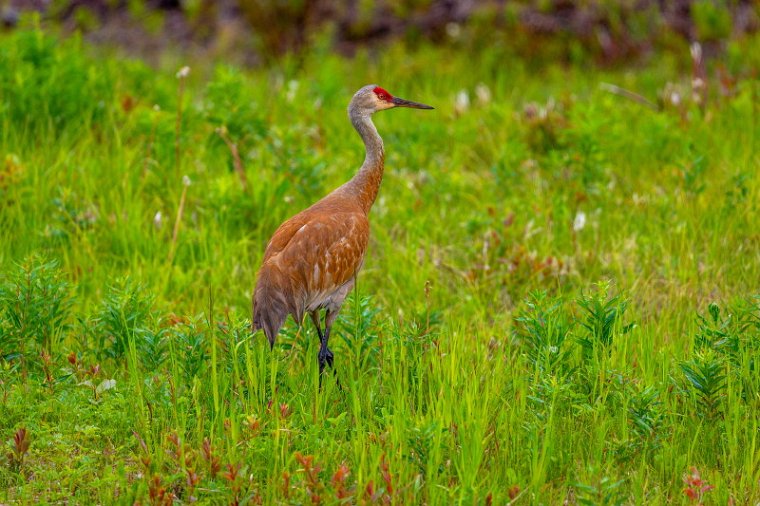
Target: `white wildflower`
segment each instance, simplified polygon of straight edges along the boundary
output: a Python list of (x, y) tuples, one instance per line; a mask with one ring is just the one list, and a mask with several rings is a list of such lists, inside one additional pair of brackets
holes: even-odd
[(179, 79), (183, 79), (185, 78), (189, 75), (190, 71), (190, 67), (188, 66), (184, 66), (176, 73), (176, 77)]
[(155, 215), (153, 219), (153, 223), (156, 229), (160, 229), (161, 228), (163, 224), (162, 219), (162, 215), (161, 211), (158, 211)]
[(477, 97), (480, 104), (483, 105), (490, 103), (492, 96), (489, 88), (483, 83), (479, 83), (475, 89), (475, 93)]
[(587, 219), (586, 214), (580, 210), (576, 215), (574, 221), (573, 226), (573, 230), (577, 232), (581, 230), (585, 227)]
[(466, 90), (460, 90), (457, 94), (455, 100), (455, 111), (459, 114), (463, 114), (468, 108), (469, 110), (470, 102), (469, 96)]
[(286, 98), (287, 102), (293, 102), (296, 96), (296, 94), (299, 88), (299, 82), (296, 80), (290, 80), (287, 85)]
[(460, 24), (454, 22), (450, 22), (446, 24), (445, 29), (448, 36), (453, 39), (457, 39), (461, 34), (461, 28)]
[(693, 61), (698, 62), (702, 60), (702, 48), (700, 44), (700, 43), (696, 41), (692, 43), (690, 47), (690, 51)]
[(191, 181), (189, 177), (190, 176), (184, 175), (182, 179), (182, 183), (185, 187), (189, 187), (191, 185)]

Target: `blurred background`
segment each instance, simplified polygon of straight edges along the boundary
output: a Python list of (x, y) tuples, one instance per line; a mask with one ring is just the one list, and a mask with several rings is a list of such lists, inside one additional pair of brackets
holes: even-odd
[(4, 27), (11, 30), (28, 11), (40, 12), (42, 23), (58, 26), (65, 32), (81, 31), (88, 41), (121, 47), (142, 58), (155, 59), (161, 50), (172, 48), (185, 52), (202, 53), (247, 65), (260, 65), (317, 44), (350, 56), (362, 47), (378, 48), (389, 42), (401, 41), (410, 48), (426, 42), (466, 49), (489, 47), (516, 53), (528, 59), (575, 62), (590, 61), (607, 66), (640, 61), (660, 50), (683, 54), (691, 42), (699, 41), (707, 57), (720, 55), (728, 42), (757, 31), (760, 26), (760, 4), (747, 0), (600, 0), (596, 1), (540, 0), (507, 1), (493, 0), (218, 0), (2, 0), (0, 4)]

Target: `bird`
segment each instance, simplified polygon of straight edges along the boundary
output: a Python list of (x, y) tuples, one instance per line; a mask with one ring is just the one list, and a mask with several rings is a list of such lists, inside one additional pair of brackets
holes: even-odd
[[(348, 106), (348, 117), (364, 143), (365, 155), (363, 164), (351, 179), (306, 209), (289, 218), (278, 227), (266, 247), (252, 297), (252, 333), (262, 329), (272, 350), (278, 333), (289, 314), (301, 326), (306, 313), (310, 315), (320, 341), (318, 355), (320, 386), (322, 375), (327, 365), (334, 371), (334, 355), (328, 346), (331, 329), (345, 299), (354, 286), (363, 262), (370, 236), (369, 213), (378, 194), (384, 171), (384, 144), (371, 118), (375, 112), (400, 107), (419, 109), (433, 109), (433, 107), (394, 96), (379, 85), (370, 84), (362, 87), (354, 94)], [(320, 310), (324, 310), (324, 331), (321, 326)]]

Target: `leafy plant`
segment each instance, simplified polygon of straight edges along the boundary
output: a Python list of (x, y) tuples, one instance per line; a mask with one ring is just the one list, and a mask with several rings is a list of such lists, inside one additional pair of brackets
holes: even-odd
[(626, 334), (634, 327), (634, 323), (623, 324), (622, 320), (628, 307), (628, 302), (620, 293), (610, 298), (608, 294), (610, 286), (609, 282), (599, 282), (596, 293), (589, 295), (582, 294), (577, 303), (585, 313), (579, 322), (581, 327), (586, 331), (584, 336), (580, 337), (579, 341), (582, 346), (587, 357), (591, 356), (595, 349), (604, 349), (608, 354), (615, 338)]
[(29, 450), (31, 443), (29, 434), (26, 428), (22, 427), (16, 431), (10, 444), (11, 451), (7, 454), (7, 458), (12, 469), (19, 471), (23, 466), (25, 457)]
[(760, 306), (749, 299), (737, 303), (723, 314), (719, 305), (715, 303), (709, 303), (707, 315), (697, 314), (697, 321), (698, 329), (694, 338), (694, 347), (699, 352), (714, 352), (717, 357), (726, 361), (726, 374), (731, 374), (734, 380), (742, 385), (741, 395), (744, 400), (750, 399), (760, 388), (759, 382), (753, 381), (757, 365), (760, 360), (760, 318), (758, 310)]
[(578, 482), (572, 483), (575, 488), (576, 498), (579, 504), (588, 505), (623, 505), (626, 501), (626, 494), (622, 487), (626, 480), (614, 480), (604, 476), (595, 483), (591, 484)]
[(706, 184), (703, 180), (703, 175), (707, 168), (707, 159), (703, 156), (697, 156), (690, 164), (683, 166), (681, 170), (683, 178), (685, 190), (690, 194), (697, 195), (701, 193), (705, 190)]
[(726, 387), (725, 361), (713, 351), (698, 352), (695, 357), (690, 360), (681, 362), (680, 367), (687, 381), (687, 385), (695, 392), (699, 407), (702, 414), (711, 418), (718, 415)]
[(636, 434), (645, 439), (654, 439), (658, 434), (664, 421), (663, 405), (659, 398), (660, 392), (652, 387), (646, 387), (634, 393), (629, 400), (628, 419)]
[(652, 386), (643, 387), (630, 385), (627, 394), (627, 419), (632, 435), (619, 446), (619, 459), (624, 461), (630, 460), (642, 453), (649, 454), (660, 449), (667, 434), (665, 415), (667, 410), (660, 398), (661, 392)]
[(0, 51), (0, 94), (3, 98), (3, 114), (18, 127), (40, 135), (45, 132), (58, 136), (74, 125), (101, 119), (105, 112), (105, 104), (110, 103), (114, 92), (112, 70), (110, 65), (97, 64), (83, 55), (81, 38), (75, 37), (63, 43), (55, 37), (38, 28), (21, 31), (16, 37), (13, 51)]
[(164, 334), (161, 330), (155, 331), (151, 330), (150, 325), (152, 317), (153, 296), (145, 294), (142, 286), (127, 278), (118, 281), (110, 287), (96, 317), (93, 331), (96, 337), (98, 354), (113, 359), (120, 359), (129, 350), (130, 342), (134, 343), (137, 352), (148, 370), (153, 371), (166, 359), (166, 347)]
[(337, 319), (336, 333), (345, 344), (346, 348), (356, 350), (356, 358), (369, 367), (378, 366), (378, 349), (377, 345), (379, 334), (377, 319), (381, 309), (374, 305), (371, 297), (353, 292), (347, 299), (342, 310)]
[(568, 336), (573, 325), (564, 309), (563, 300), (549, 298), (544, 290), (531, 293), (526, 303), (527, 308), (516, 317), (514, 335), (519, 345), (524, 348), (524, 353), (531, 364), (542, 372), (567, 374), (572, 370), (569, 361), (570, 352)]
[(60, 271), (56, 261), (46, 261), (39, 257), (33, 256), (28, 258), (13, 271), (0, 285), (0, 358), (11, 360), (19, 358), (28, 360), (42, 349), (50, 354), (57, 337), (67, 330), (72, 301), (69, 284)]
[(165, 336), (167, 340), (172, 340), (174, 348), (176, 351), (174, 355), (178, 362), (183, 374), (183, 379), (186, 384), (191, 384), (194, 378), (201, 376), (202, 372), (205, 368), (209, 357), (207, 338), (205, 330), (200, 326), (196, 320), (185, 322), (179, 322), (175, 325), (168, 327)]

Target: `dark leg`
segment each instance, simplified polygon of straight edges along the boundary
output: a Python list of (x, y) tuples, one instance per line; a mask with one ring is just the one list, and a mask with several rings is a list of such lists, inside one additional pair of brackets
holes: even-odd
[(320, 374), (319, 380), (321, 389), (322, 379), (322, 373), (324, 372), (325, 366), (329, 366), (333, 371), (339, 388), (341, 388), (340, 382), (337, 379), (337, 373), (334, 368), (334, 354), (328, 347), (328, 341), (332, 325), (337, 315), (337, 311), (332, 312), (327, 309), (325, 317), (325, 330), (323, 335), (321, 332), (319, 321), (319, 316), (317, 311), (311, 313), (312, 318), (317, 328), (320, 339), (320, 349), (318, 355)]
[(329, 365), (335, 373), (333, 366), (333, 352), (327, 348), (327, 340), (329, 336), (326, 328), (324, 335), (322, 332), (319, 315), (319, 311), (313, 311), (309, 313), (316, 328), (320, 341), (320, 349), (318, 354), (319, 368), (320, 366), (319, 384), (320, 390), (322, 385), (322, 377), (325, 365)]
[(334, 311), (327, 310), (325, 317), (325, 341), (324, 339), (325, 347), (325, 357), (328, 365), (333, 371), (336, 381), (338, 388), (342, 390), (341, 384), (337, 376), (337, 372), (334, 367), (334, 355), (332, 351), (327, 347), (328, 338), (333, 324), (338, 314), (339, 309)]
[(318, 310), (310, 312), (311, 318), (316, 328), (320, 342), (320, 349), (318, 353), (318, 358), (320, 370), (320, 387), (321, 385), (321, 375), (324, 370), (325, 366), (328, 362), (327, 357), (326, 359), (327, 339), (329, 335), (326, 331), (323, 335), (321, 328), (319, 314)]
[(321, 343), (323, 339), (323, 336), (320, 323), (319, 312), (320, 311), (316, 310), (309, 313), (316, 329)]
[(331, 330), (332, 325), (336, 318), (338, 313), (337, 311), (333, 311), (327, 310), (325, 316), (325, 333), (323, 342), (323, 346), (320, 350), (320, 353), (324, 358), (327, 364), (333, 369), (333, 363), (334, 355), (332, 351), (328, 348), (328, 342)]
[(317, 331), (320, 342), (320, 349), (318, 353), (318, 358), (320, 370), (319, 384), (321, 390), (322, 379), (322, 375), (325, 365), (326, 361), (323, 355), (323, 350), (326, 346), (326, 339), (322, 332), (320, 322), (319, 312), (320, 311), (316, 310), (309, 313)]
[(337, 315), (337, 311), (331, 312), (328, 310), (325, 316), (325, 329), (323, 333), (321, 328), (319, 314), (318, 310), (310, 312), (310, 315), (318, 334), (320, 341), (320, 348), (318, 354), (318, 359), (320, 371), (319, 380), (319, 384), (320, 390), (322, 385), (322, 377), (325, 367), (328, 366), (332, 369), (337, 381), (338, 387), (342, 389), (340, 382), (337, 379), (337, 373), (334, 368), (334, 354), (328, 347), (328, 341), (332, 325)]

